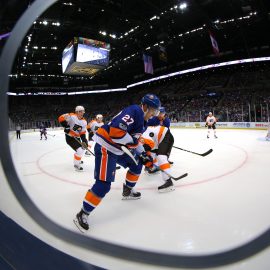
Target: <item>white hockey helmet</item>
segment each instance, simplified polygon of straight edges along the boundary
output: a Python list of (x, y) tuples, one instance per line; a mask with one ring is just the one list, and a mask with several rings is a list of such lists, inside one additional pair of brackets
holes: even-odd
[(75, 112), (84, 111), (85, 111), (84, 107), (79, 105), (80, 106), (76, 106), (75, 111)]
[(96, 117), (97, 120), (103, 120), (103, 115), (101, 114), (97, 114)]

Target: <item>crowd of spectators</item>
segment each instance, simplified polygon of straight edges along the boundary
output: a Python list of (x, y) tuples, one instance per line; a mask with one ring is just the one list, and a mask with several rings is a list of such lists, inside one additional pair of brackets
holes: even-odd
[(89, 122), (97, 114), (103, 114), (105, 121), (108, 121), (124, 107), (130, 104), (139, 104), (141, 97), (147, 93), (151, 92), (158, 95), (172, 122), (191, 122), (204, 121), (209, 111), (213, 112), (219, 121), (237, 122), (256, 121), (260, 121), (264, 122), (269, 121), (270, 93), (270, 68), (266, 67), (262, 70), (252, 71), (240, 71), (220, 73), (216, 74), (212, 71), (205, 74), (193, 74), (181, 77), (168, 79), (162, 82), (156, 82), (138, 87), (129, 89), (128, 91), (107, 93), (103, 94), (86, 94), (71, 96), (66, 95), (62, 96), (9, 96), (9, 103), (10, 111), (9, 116), (12, 122), (21, 124), (23, 127), (30, 128), (39, 127), (41, 122), (48, 127), (54, 127), (58, 126), (57, 119), (60, 114), (74, 111), (75, 105), (81, 105), (85, 107), (86, 111), (85, 116)]

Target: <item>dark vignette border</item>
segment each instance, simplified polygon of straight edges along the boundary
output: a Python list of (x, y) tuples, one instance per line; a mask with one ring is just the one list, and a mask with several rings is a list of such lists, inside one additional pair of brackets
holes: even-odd
[(43, 228), (51, 234), (67, 242), (104, 255), (125, 260), (147, 264), (177, 268), (186, 268), (195, 269), (216, 267), (234, 263), (252, 256), (266, 249), (270, 244), (270, 228), (253, 240), (243, 245), (230, 250), (214, 254), (199, 256), (173, 255), (141, 250), (122, 246), (91, 238), (81, 235), (66, 229), (58, 225), (44, 215), (31, 200), (25, 191), (16, 173), (12, 160), (9, 146), (8, 129), (8, 99), (7, 94), (9, 86), (9, 77), (14, 59), (23, 39), (34, 20), (47, 10), (50, 6), (59, 0), (36, 0), (26, 11), (18, 21), (13, 30), (3, 49), (0, 61), (0, 116), (1, 114), (0, 123), (1, 127), (0, 132), (0, 155), (3, 168), (11, 189), (18, 200), (27, 213)]

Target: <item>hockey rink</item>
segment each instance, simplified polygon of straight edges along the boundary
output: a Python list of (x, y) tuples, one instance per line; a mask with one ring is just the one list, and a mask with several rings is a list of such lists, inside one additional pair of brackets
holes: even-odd
[[(178, 176), (188, 172), (188, 176), (178, 181), (174, 181), (175, 191), (161, 194), (157, 192), (157, 187), (163, 183), (160, 174), (149, 176), (143, 172), (136, 187), (142, 194), (141, 200), (123, 201), (121, 194), (126, 170), (121, 168), (116, 174), (116, 180), (112, 185), (112, 189), (98, 207), (89, 217), (90, 229), (85, 235), (126, 246), (174, 254), (210, 254), (236, 247), (251, 240), (270, 227), (270, 183), (269, 179), (270, 171), (270, 141), (265, 141), (266, 130), (217, 130), (218, 139), (214, 139), (212, 132), (210, 139), (206, 138), (207, 129), (171, 129), (175, 139), (175, 146), (202, 153), (212, 148), (213, 152), (205, 158), (173, 148), (170, 160), (174, 162), (172, 169), (173, 176)], [(91, 187), (93, 182), (94, 156), (84, 157), (84, 172), (76, 172), (73, 167), (73, 150), (66, 144), (63, 131), (49, 131), (48, 140), (40, 140), (39, 132), (27, 133), (22, 133), (20, 141), (12, 137), (10, 143), (13, 158), (16, 169), (25, 189), (37, 206), (42, 210), (45, 215), (62, 226), (80, 233), (73, 223), (74, 216), (80, 210), (85, 193)]]

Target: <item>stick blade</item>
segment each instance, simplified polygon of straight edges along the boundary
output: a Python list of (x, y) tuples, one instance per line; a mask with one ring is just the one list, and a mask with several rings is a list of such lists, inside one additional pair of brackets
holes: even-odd
[(213, 153), (213, 149), (209, 149), (208, 151), (200, 155), (202, 156), (204, 156), (202, 157), (209, 155), (212, 151)]
[(121, 150), (129, 156), (133, 161), (137, 166), (138, 164), (138, 162), (133, 155), (126, 146), (122, 145), (121, 148)]
[(187, 174), (189, 173), (186, 173), (178, 177), (171, 177), (172, 179), (176, 181), (181, 179), (189, 175)]

